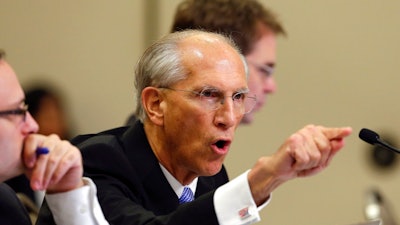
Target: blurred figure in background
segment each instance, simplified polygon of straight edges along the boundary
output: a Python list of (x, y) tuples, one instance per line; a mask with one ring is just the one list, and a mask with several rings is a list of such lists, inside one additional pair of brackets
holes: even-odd
[(214, 32), (221, 33), (231, 37), (238, 46), (245, 58), (248, 65), (248, 83), (250, 94), (257, 96), (257, 103), (252, 112), (245, 115), (240, 123), (247, 124), (254, 122), (254, 113), (260, 110), (267, 102), (267, 95), (275, 93), (277, 89), (277, 85), (273, 76), (276, 64), (276, 37), (279, 35), (286, 35), (285, 29), (273, 11), (265, 7), (256, 0), (184, 0), (178, 6), (176, 10), (171, 32), (179, 31), (189, 29), (199, 29)]
[(39, 124), (39, 133), (45, 135), (53, 134), (57, 134), (61, 139), (70, 139), (70, 132), (64, 107), (64, 103), (61, 94), (60, 94), (46, 86), (36, 86), (26, 91), (26, 102), (29, 106), (29, 110), (33, 117)]

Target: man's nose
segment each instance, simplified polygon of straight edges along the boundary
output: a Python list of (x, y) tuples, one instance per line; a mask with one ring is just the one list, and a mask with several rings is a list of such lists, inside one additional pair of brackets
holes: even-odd
[(263, 83), (263, 87), (264, 93), (267, 93), (272, 94), (276, 92), (277, 90), (277, 86), (274, 76), (270, 76), (266, 78)]
[[(242, 113), (238, 111), (239, 109), (235, 107), (234, 103), (232, 98), (228, 97), (227, 97), (220, 99), (220, 104), (221, 104), (217, 110), (215, 116), (215, 121), (218, 127), (219, 126), (230, 127), (236, 124), (234, 123), (240, 121), (240, 120), (242, 116)], [(241, 117), (240, 118), (240, 119), (237, 118)]]
[(25, 118), (23, 131), (26, 133), (37, 133), (39, 129), (39, 126), (35, 120), (29, 112), (27, 112), (26, 118)]

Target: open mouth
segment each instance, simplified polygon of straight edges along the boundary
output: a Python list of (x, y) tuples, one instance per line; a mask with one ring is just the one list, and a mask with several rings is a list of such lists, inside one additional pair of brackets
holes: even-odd
[(223, 155), (227, 153), (229, 149), (229, 146), (231, 142), (226, 140), (220, 140), (216, 141), (213, 145), (214, 147), (214, 151), (219, 154), (223, 154)]
[(218, 141), (214, 144), (217, 146), (217, 147), (221, 149), (225, 147), (227, 142), (222, 140)]

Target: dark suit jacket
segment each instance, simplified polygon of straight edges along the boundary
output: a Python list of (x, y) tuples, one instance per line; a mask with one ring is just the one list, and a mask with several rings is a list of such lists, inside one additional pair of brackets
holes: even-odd
[(21, 193), (27, 196), (32, 202), (36, 202), (34, 191), (32, 190), (30, 186), (30, 182), (28, 178), (23, 174), (22, 175), (15, 177), (4, 182), (9, 186), (17, 193)]
[(149, 225), (158, 224), (185, 225), (208, 225), (219, 224), (214, 210), (213, 197), (215, 189), (228, 181), (228, 176), (224, 168), (217, 174), (211, 177), (199, 177), (197, 188), (195, 195), (196, 200), (179, 206), (178, 198), (163, 174), (157, 159), (152, 151), (148, 142), (141, 122), (137, 121), (132, 127), (122, 127), (96, 134), (78, 136), (72, 142), (78, 146), (82, 152), (84, 163), (85, 176), (90, 177), (97, 185), (99, 201), (107, 220), (112, 224), (120, 225), (131, 224), (139, 225), (144, 224)]
[(125, 124), (126, 126), (130, 126), (134, 125), (137, 120), (137, 118), (135, 114), (131, 114), (128, 118)]
[(0, 225), (32, 225), (29, 215), (26, 209), (17, 197), (15, 192), (7, 185), (5, 183), (1, 183), (0, 186)]

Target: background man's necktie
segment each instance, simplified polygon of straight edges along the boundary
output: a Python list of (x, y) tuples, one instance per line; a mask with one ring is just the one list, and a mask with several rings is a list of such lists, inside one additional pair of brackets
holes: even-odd
[(182, 194), (180, 198), (179, 199), (179, 203), (181, 204), (193, 201), (194, 200), (194, 196), (193, 193), (189, 187), (184, 187), (183, 193)]

